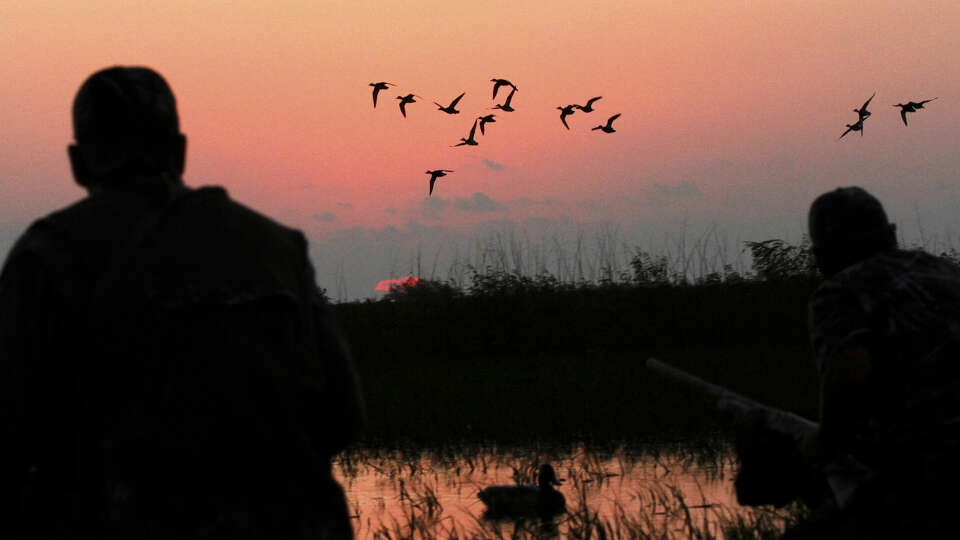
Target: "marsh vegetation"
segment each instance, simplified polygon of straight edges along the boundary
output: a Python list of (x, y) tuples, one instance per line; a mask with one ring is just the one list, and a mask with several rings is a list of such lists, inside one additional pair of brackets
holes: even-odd
[[(365, 439), (336, 463), (350, 499), (360, 538), (524, 538), (556, 535), (572, 538), (772, 538), (804, 510), (745, 509), (736, 505), (732, 492), (731, 422), (692, 390), (647, 371), (642, 362), (652, 355), (760, 401), (815, 419), (818, 387), (806, 334), (806, 301), (818, 283), (806, 246), (774, 240), (747, 244), (753, 265), (746, 271), (723, 265), (692, 274), (675, 261), (636, 250), (625, 269), (600, 272), (591, 280), (511, 269), (512, 256), (504, 252), (485, 268), (472, 268), (468, 282), (421, 280), (417, 286), (397, 288), (381, 300), (334, 304), (353, 349), (369, 410), (369, 427)], [(569, 512), (556, 523), (491, 523), (481, 519), (482, 506), (475, 493), (487, 485), (531, 481), (538, 463), (551, 461), (568, 481), (563, 488)]]

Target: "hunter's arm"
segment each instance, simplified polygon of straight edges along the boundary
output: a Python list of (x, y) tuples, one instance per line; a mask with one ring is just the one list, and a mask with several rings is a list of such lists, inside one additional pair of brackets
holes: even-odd
[(869, 413), (870, 398), (869, 394), (870, 380), (874, 370), (874, 361), (871, 351), (872, 334), (864, 312), (854, 294), (836, 283), (827, 282), (817, 290), (810, 302), (810, 318), (811, 340), (820, 377), (820, 428), (813, 440), (808, 441), (806, 451), (813, 454), (827, 454), (850, 443), (853, 435), (864, 427)]

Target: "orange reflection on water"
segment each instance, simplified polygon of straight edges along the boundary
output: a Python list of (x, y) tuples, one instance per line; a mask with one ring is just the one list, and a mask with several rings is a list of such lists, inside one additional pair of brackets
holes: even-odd
[[(677, 454), (633, 457), (621, 451), (601, 456), (580, 450), (551, 460), (564, 484), (559, 488), (566, 498), (568, 513), (551, 524), (561, 536), (578, 536), (590, 522), (622, 537), (643, 534), (687, 538), (694, 528), (720, 538), (723, 523), (742, 515), (749, 521), (758, 511), (737, 505), (733, 485), (734, 466), (730, 456), (699, 464), (690, 457)], [(467, 455), (445, 456), (388, 454), (343, 456), (336, 464), (334, 472), (346, 491), (357, 539), (394, 537), (512, 537), (517, 527), (530, 527), (542, 534), (543, 523), (523, 524), (489, 522), (483, 519), (484, 505), (475, 495), (486, 486), (533, 482), (540, 459), (530, 453), (479, 452)]]

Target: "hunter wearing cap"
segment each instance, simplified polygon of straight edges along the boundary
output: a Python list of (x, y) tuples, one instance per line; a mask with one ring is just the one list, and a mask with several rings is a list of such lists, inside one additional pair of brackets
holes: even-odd
[(187, 140), (180, 131), (174, 94), (160, 75), (145, 67), (115, 67), (96, 72), (80, 87), (73, 106), (74, 143), (67, 149), (74, 178), (88, 196), (33, 223), (5, 258), (0, 285), (0, 537), (47, 538), (265, 539), (352, 538), (344, 494), (331, 473), (331, 458), (357, 437), (363, 422), (363, 408), (351, 359), (329, 308), (316, 285), (304, 235), (231, 200), (221, 187), (189, 188), (182, 181)]
[[(821, 385), (821, 428), (804, 442), (784, 444), (766, 430), (761, 419), (753, 419), (740, 431), (738, 446), (748, 478), (737, 478), (738, 498), (746, 504), (783, 503), (799, 497), (814, 507), (812, 518), (787, 533), (788, 538), (932, 537), (953, 527), (944, 511), (950, 502), (931, 495), (939, 488), (952, 488), (960, 478), (955, 460), (960, 444), (960, 269), (952, 261), (922, 251), (898, 249), (896, 230), (877, 199), (859, 187), (846, 187), (823, 194), (814, 201), (809, 212), (809, 231), (815, 260), (824, 280), (809, 300), (809, 332)], [(751, 460), (778, 463), (782, 474), (762, 480)], [(758, 458), (762, 446), (781, 456)]]

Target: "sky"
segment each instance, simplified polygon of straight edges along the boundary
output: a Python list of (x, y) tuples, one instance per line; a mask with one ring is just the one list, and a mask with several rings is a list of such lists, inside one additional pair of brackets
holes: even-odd
[[(0, 1), (0, 78), (0, 250), (2, 254), (31, 221), (84, 196), (71, 179), (65, 148), (72, 140), (70, 109), (75, 90), (96, 70), (113, 65), (145, 65), (160, 71), (174, 90), (188, 147), (186, 184), (224, 186), (236, 199), (308, 234), (319, 282), (337, 299), (371, 296), (378, 280), (408, 276), (442, 277), (507, 256), (517, 268), (561, 270), (578, 254), (594, 271), (608, 259), (622, 265), (633, 246), (711, 261), (742, 262), (742, 241), (775, 238), (799, 241), (813, 197), (841, 185), (861, 185), (882, 199), (905, 241), (937, 246), (960, 245), (957, 133), (960, 117), (960, 4), (955, 2), (753, 1), (520, 2), (322, 2)], [(492, 109), (492, 78), (509, 78), (517, 87), (511, 114)], [(468, 134), (475, 116), (496, 113), (477, 146), (451, 147)], [(838, 140), (860, 105), (876, 91), (863, 135), (854, 132)], [(564, 130), (557, 107), (598, 97), (592, 113), (575, 112)], [(893, 104), (937, 97), (925, 110), (910, 114), (907, 128)], [(395, 82), (373, 108), (369, 82)], [(401, 117), (395, 97), (412, 92), (422, 97)], [(430, 169), (453, 169), (427, 197)], [(614, 134), (590, 130), (618, 112)], [(437, 111), (464, 91), (457, 116)]]

